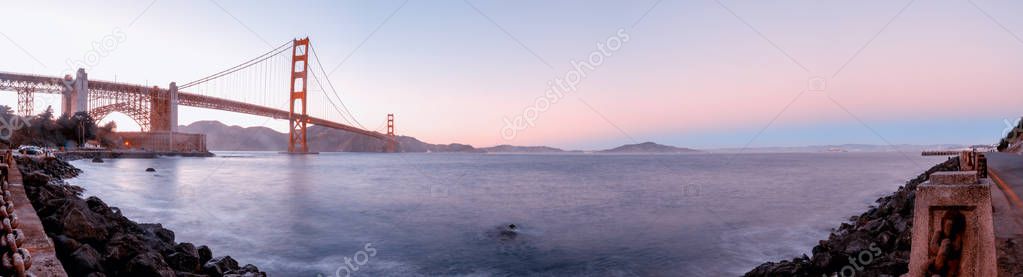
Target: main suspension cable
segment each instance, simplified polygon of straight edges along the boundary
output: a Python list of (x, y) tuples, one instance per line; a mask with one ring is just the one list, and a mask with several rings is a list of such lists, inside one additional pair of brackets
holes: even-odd
[(263, 54), (243, 63), (214, 74), (208, 76), (185, 84), (179, 87), (179, 89), (183, 89), (218, 78), (219, 78), (246, 68), (266, 60), (279, 54), (285, 52), (286, 48), (284, 47), (293, 42), (289, 41)]

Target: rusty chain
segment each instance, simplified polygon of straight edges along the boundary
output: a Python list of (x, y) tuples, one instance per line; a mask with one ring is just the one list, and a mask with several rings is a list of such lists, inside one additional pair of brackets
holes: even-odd
[(10, 168), (14, 160), (13, 153), (8, 149), (3, 156), (4, 167), (0, 167), (0, 195), (0, 236), (0, 265), (3, 275), (8, 275), (21, 277), (33, 275), (27, 271), (31, 266), (32, 260), (31, 255), (27, 249), (21, 247), (25, 239), (24, 232), (19, 228), (20, 222), (15, 212), (15, 208), (13, 203), (8, 180), (10, 170), (18, 170), (15, 168)]
[(930, 259), (928, 263), (927, 276), (955, 277), (960, 275), (960, 266), (966, 222), (965, 217), (959, 210), (949, 210), (944, 213), (939, 223), (941, 224), (932, 232), (928, 249)]

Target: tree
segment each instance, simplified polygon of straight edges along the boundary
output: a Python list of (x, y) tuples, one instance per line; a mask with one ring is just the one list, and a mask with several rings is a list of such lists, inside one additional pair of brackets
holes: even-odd
[(11, 125), (11, 121), (14, 116), (14, 111), (8, 106), (4, 105), (0, 105), (0, 119), (4, 122), (0, 123), (0, 124), (4, 124), (0, 128), (0, 143), (7, 147), (11, 147), (11, 139), (14, 133), (14, 126)]
[(0, 105), (0, 117), (1, 117), (6, 120), (10, 118), (10, 117), (14, 115), (14, 111), (13, 110), (10, 106), (4, 105)]
[[(19, 145), (34, 145), (48, 147), (55, 147), (76, 145), (81, 147), (87, 141), (97, 138), (98, 129), (92, 117), (86, 112), (78, 112), (72, 115), (63, 114), (58, 118), (54, 119), (54, 113), (52, 107), (48, 107), (45, 111), (34, 117), (29, 120), (29, 125), (24, 128), (17, 130), (11, 140), (12, 144)], [(0, 116), (4, 111), (0, 108)], [(112, 134), (111, 130), (108, 134)]]
[(115, 121), (111, 121), (96, 129), (96, 136), (102, 146), (109, 148), (117, 148), (121, 147), (118, 136), (116, 134), (117, 127)]

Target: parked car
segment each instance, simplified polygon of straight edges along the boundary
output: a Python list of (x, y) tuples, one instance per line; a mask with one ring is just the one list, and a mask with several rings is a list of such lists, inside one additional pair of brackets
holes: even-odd
[(29, 155), (36, 156), (46, 155), (46, 151), (42, 148), (35, 146), (22, 146), (18, 148), (18, 153), (25, 155)]

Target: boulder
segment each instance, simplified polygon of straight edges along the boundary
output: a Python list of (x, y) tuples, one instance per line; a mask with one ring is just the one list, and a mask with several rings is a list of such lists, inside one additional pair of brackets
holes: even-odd
[(207, 246), (206, 245), (202, 245), (197, 248), (198, 256), (199, 254), (200, 264), (204, 264), (206, 263), (212, 259), (212, 250)]
[(130, 234), (119, 234), (112, 239), (107, 243), (105, 260), (111, 263), (118, 264), (122, 263), (139, 254), (148, 251), (144, 243), (138, 236)]
[(35, 160), (19, 161), (19, 170), (26, 176), (25, 189), (49, 236), (53, 239), (58, 256), (71, 276), (91, 276), (95, 277), (120, 276), (267, 276), (254, 266), (239, 267), (237, 261), (229, 257), (212, 258), (212, 251), (206, 246), (196, 247), (189, 243), (175, 244), (175, 233), (159, 224), (138, 224), (121, 215), (117, 209), (108, 205), (97, 197), (81, 198), (83, 188), (64, 183), (61, 179), (73, 177), (81, 171), (56, 158)]
[(102, 264), (101, 265), (102, 258), (99, 253), (94, 248), (87, 244), (83, 244), (69, 256), (70, 263), (65, 263), (65, 268), (70, 270), (69, 274), (73, 276), (83, 276), (93, 272), (103, 272), (104, 270)]
[(167, 255), (165, 259), (172, 269), (178, 271), (191, 272), (195, 272), (200, 269), (199, 256), (197, 249), (190, 243), (181, 243), (174, 247), (174, 253)]
[(78, 241), (68, 237), (64, 235), (59, 235), (53, 236), (51, 235), (54, 244), (57, 249), (63, 252), (72, 252), (78, 249), (82, 245)]
[(155, 224), (139, 224), (138, 226), (147, 232), (153, 235), (161, 241), (165, 243), (173, 245), (175, 239), (175, 235), (173, 231), (163, 228), (161, 224), (157, 223)]
[(136, 256), (127, 263), (123, 269), (121, 275), (126, 276), (137, 276), (141, 277), (146, 276), (175, 277), (175, 273), (158, 254), (148, 252)]
[(239, 270), (240, 268), (236, 260), (235, 260), (229, 256), (223, 256), (212, 259), (203, 265), (203, 272), (212, 276), (222, 276), (228, 273)]
[(107, 230), (108, 222), (101, 216), (90, 210), (85, 202), (77, 201), (71, 201), (65, 206), (61, 208), (58, 212), (60, 220), (63, 224), (63, 228), (64, 234), (79, 241), (92, 242), (105, 241), (109, 234)]
[(23, 182), (26, 184), (47, 184), (51, 179), (51, 177), (41, 170), (37, 170), (27, 174), (23, 175)]
[(830, 276), (842, 270), (848, 263), (847, 259), (869, 249), (873, 245), (879, 249), (882, 254), (871, 263), (857, 268), (856, 276), (899, 276), (908, 272), (908, 259), (911, 243), (911, 235), (915, 193), (916, 186), (927, 180), (928, 176), (933, 172), (958, 170), (958, 159), (951, 159), (933, 167), (910, 181), (891, 195), (877, 199), (877, 205), (869, 207), (867, 211), (857, 216), (850, 217), (848, 222), (842, 223), (832, 232), (827, 240), (820, 241), (813, 251), (813, 256), (810, 260), (797, 258), (791, 261), (767, 262), (746, 273), (745, 276), (823, 276)]

